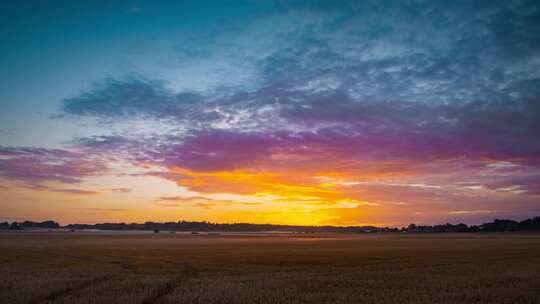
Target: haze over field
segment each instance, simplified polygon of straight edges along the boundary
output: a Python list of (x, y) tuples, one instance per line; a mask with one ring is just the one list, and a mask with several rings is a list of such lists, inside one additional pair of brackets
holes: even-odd
[(172, 221), (183, 220), (198, 221), (267, 223), (297, 225), (361, 225), (394, 226), (455, 222), (477, 224), (497, 218), (526, 219), (540, 214), (540, 2), (535, 1), (180, 1), (176, 4), (141, 1), (54, 2), (36, 1), (3, 2), (0, 11), (0, 221), (56, 219), (62, 223)]

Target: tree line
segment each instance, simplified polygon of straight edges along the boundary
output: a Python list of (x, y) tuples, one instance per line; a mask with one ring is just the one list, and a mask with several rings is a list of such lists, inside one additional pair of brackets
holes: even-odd
[(0, 223), (0, 229), (9, 230), (40, 229), (55, 229), (62, 228), (72, 230), (86, 230), (90, 229), (105, 230), (120, 230), (133, 231), (137, 230), (172, 231), (194, 231), (251, 232), (275, 231), (284, 232), (311, 233), (358, 233), (381, 232), (405, 232), (426, 233), (430, 232), (434, 233), (455, 232), (481, 232), (532, 231), (540, 231), (540, 217), (536, 217), (520, 221), (501, 219), (479, 225), (453, 224), (448, 223), (440, 225), (421, 225), (411, 224), (406, 227), (398, 228), (366, 226), (306, 226), (284, 225), (239, 223), (213, 223), (205, 221), (152, 222), (138, 223), (109, 223), (87, 224), (70, 224), (62, 226), (57, 222), (51, 220), (40, 222), (25, 221), (20, 223), (16, 222), (11, 223), (7, 222)]

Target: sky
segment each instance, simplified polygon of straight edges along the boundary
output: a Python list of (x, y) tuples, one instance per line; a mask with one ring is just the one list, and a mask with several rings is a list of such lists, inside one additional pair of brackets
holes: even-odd
[(129, 222), (195, 220), (306, 225), (364, 225), (397, 226), (409, 224), (459, 223), (476, 224), (498, 218), (523, 219), (540, 215), (540, 3), (536, 1), (256, 1), (28, 1), (1, 2), (0, 15), (0, 221), (43, 220), (52, 219), (64, 223)]

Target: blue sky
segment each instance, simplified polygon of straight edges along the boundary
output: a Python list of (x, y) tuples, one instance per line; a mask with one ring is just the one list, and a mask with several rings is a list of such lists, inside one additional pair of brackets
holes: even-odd
[[(241, 27), (258, 16), (272, 13), (275, 5), (254, 1), (244, 3), (240, 1), (226, 2), (203, 1), (178, 3), (123, 1), (112, 3), (106, 1), (91, 3), (71, 3), (59, 1), (53, 4), (46, 1), (27, 1), (18, 3), (4, 4), (1, 31), (4, 42), (0, 52), (1, 64), (5, 67), (0, 73), (0, 83), (3, 103), (1, 137), (6, 144), (29, 145), (36, 144), (49, 146), (54, 141), (66, 140), (75, 134), (88, 134), (83, 128), (72, 125), (68, 128), (63, 121), (48, 119), (57, 113), (62, 99), (75, 95), (105, 77), (122, 77), (129, 75), (164, 79), (174, 84), (178, 82), (201, 88), (224, 80), (201, 74), (216, 68), (192, 67), (189, 58), (182, 58), (182, 52), (189, 48), (184, 45), (185, 41), (202, 40), (204, 49), (208, 47), (206, 39), (211, 40), (229, 28), (234, 32), (236, 26)], [(198, 73), (195, 75), (177, 75), (187, 65), (187, 71)], [(35, 129), (47, 130), (49, 136), (45, 139)], [(190, 50), (185, 57), (198, 57), (202, 55)]]

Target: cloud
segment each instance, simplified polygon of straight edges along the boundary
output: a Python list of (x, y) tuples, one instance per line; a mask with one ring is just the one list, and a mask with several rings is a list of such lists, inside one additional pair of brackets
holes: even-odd
[(129, 188), (113, 188), (111, 189), (108, 190), (115, 193), (129, 193), (133, 191), (133, 189)]
[(489, 189), (501, 192), (505, 192), (519, 194), (540, 195), (540, 174), (537, 172), (531, 175), (520, 175), (514, 176), (510, 175), (502, 176), (498, 176), (485, 183), (484, 186)]
[(116, 208), (74, 208), (78, 210), (79, 210), (95, 212), (121, 212), (128, 211), (128, 209)]
[(192, 196), (188, 197), (180, 196), (173, 196), (171, 197), (161, 197), (157, 199), (160, 206), (169, 207), (178, 207), (193, 206), (208, 209), (215, 207), (234, 206), (256, 206), (262, 204), (255, 202), (245, 202), (233, 200), (221, 200), (215, 199), (199, 196)]
[(80, 195), (97, 195), (103, 193), (101, 192), (92, 190), (78, 189), (57, 188), (52, 188), (48, 187), (49, 188), (43, 188), (49, 191), (63, 193), (69, 194)]
[(118, 80), (109, 78), (95, 84), (92, 89), (80, 95), (70, 98), (64, 100), (63, 106), (62, 110), (69, 114), (81, 116), (93, 116), (101, 118), (111, 118), (135, 116), (139, 115), (149, 117), (165, 118), (171, 116), (178, 116), (182, 114), (182, 107), (199, 100), (196, 96), (185, 93), (180, 95), (175, 95), (167, 91), (161, 82), (139, 79), (129, 77), (122, 80)]
[[(186, 136), (157, 139), (140, 144), (121, 137), (77, 142), (90, 153), (116, 154), (134, 150), (136, 163), (154, 165), (164, 170), (147, 173), (171, 180), (193, 191), (204, 193), (229, 193), (251, 195), (262, 193), (283, 196), (284, 201), (303, 203), (308, 198), (333, 204), (340, 199), (347, 198), (372, 201), (394, 201), (396, 197), (407, 198), (409, 202), (415, 199), (447, 200), (460, 192), (472, 190), (471, 185), (447, 186), (470, 180), (476, 180), (475, 184), (490, 190), (514, 186), (511, 193), (520, 194), (533, 194), (537, 164), (534, 154), (494, 153), (493, 149), (485, 148), (479, 140), (470, 144), (451, 139), (435, 141), (429, 136), (430, 128), (426, 128), (426, 134), (407, 136), (408, 130), (362, 130), (349, 129), (338, 126), (311, 132), (240, 132), (228, 130), (212, 130), (194, 131)], [(525, 174), (530, 178), (528, 192), (511, 182), (501, 183), (502, 175), (516, 178)], [(326, 175), (333, 177), (322, 180), (313, 177)], [(332, 180), (354, 181), (352, 183), (331, 182)], [(435, 130), (443, 137), (445, 131)]]
[(492, 213), (498, 211), (496, 210), (459, 210), (455, 211), (450, 211), (449, 214), (457, 215), (470, 214), (475, 214), (488, 213)]
[(212, 199), (200, 196), (193, 196), (189, 197), (181, 196), (164, 196), (166, 197), (161, 197), (157, 200), (159, 201), (172, 202), (188, 202), (207, 201), (212, 200)]
[(98, 195), (102, 194), (104, 192), (93, 190), (74, 188), (60, 188), (51, 186), (36, 184), (27, 184), (22, 187), (33, 190), (46, 191), (66, 194), (73, 195), (89, 196)]
[[(123, 148), (138, 156), (158, 159), (166, 164), (201, 170), (221, 170), (238, 168), (288, 148), (301, 155), (301, 147), (317, 147), (306, 151), (332, 151), (354, 160), (371, 158), (435, 161), (452, 158), (509, 160), (536, 166), (540, 156), (540, 109), (536, 100), (540, 94), (538, 37), (523, 28), (540, 26), (533, 18), (540, 12), (534, 3), (481, 5), (458, 0), (449, 11), (445, 2), (421, 3), (341, 3), (339, 8), (330, 8), (325, 4), (309, 5), (289, 4), (283, 13), (287, 18), (297, 16), (298, 24), (291, 24), (275, 16), (266, 16), (260, 23), (275, 21), (276, 30), (269, 33), (267, 40), (275, 43), (267, 51), (246, 60), (257, 76), (252, 86), (215, 87), (200, 91), (174, 91), (159, 80), (140, 79), (132, 76), (121, 79), (106, 79), (83, 94), (63, 100), (63, 111), (70, 115), (122, 120), (141, 118), (160, 120), (177, 128), (164, 137), (140, 140), (137, 144), (124, 142)], [(212, 53), (218, 51), (198, 40), (196, 44)], [(141, 145), (153, 155), (137, 152)], [(123, 139), (111, 138), (116, 145), (121, 145)], [(252, 48), (265, 43), (254, 39)], [(234, 34), (251, 36), (251, 32), (242, 31)]]
[(59, 149), (50, 149), (30, 147), (0, 147), (0, 175), (11, 180), (21, 181), (30, 185), (38, 185), (44, 182), (52, 181), (70, 184), (80, 182), (82, 178), (89, 176), (96, 175), (106, 172), (107, 168), (106, 164), (95, 155), (86, 155), (76, 151), (71, 151)]

